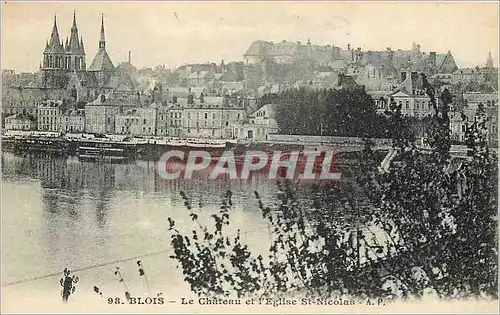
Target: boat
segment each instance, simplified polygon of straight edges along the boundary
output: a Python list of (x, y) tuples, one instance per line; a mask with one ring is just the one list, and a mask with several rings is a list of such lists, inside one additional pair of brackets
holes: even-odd
[(197, 148), (204, 148), (208, 149), (215, 148), (226, 148), (226, 141), (222, 141), (207, 139), (208, 140), (200, 139), (188, 139), (186, 143), (187, 148), (188, 147)]
[(49, 137), (28, 137), (16, 136), (13, 138), (6, 138), (2, 139), (2, 144), (4, 149), (11, 150), (15, 152), (42, 152), (62, 154), (67, 154), (69, 145), (68, 142), (61, 138)]
[(128, 142), (123, 142), (104, 140), (82, 140), (78, 142), (77, 155), (81, 160), (100, 161), (124, 161), (135, 158), (135, 147), (134, 143)]

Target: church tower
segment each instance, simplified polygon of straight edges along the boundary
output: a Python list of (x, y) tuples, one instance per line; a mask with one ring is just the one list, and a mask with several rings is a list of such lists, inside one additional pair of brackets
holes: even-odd
[(66, 38), (65, 57), (64, 69), (71, 71), (82, 71), (86, 70), (86, 66), (85, 53), (83, 42), (83, 38), (79, 37), (77, 24), (76, 21), (76, 12), (74, 12), (72, 25), (69, 42)]
[(57, 86), (64, 84), (61, 74), (65, 72), (64, 68), (65, 64), (65, 50), (63, 44), (60, 39), (57, 24), (57, 19), (54, 15), (54, 21), (51, 35), (49, 41), (47, 41), (43, 54), (43, 60), (41, 65), (41, 69), (43, 80), (44, 85)]
[(71, 30), (69, 42), (67, 36), (64, 45), (60, 37), (58, 29), (56, 16), (54, 16), (54, 22), (50, 39), (46, 43), (45, 49), (43, 53), (43, 60), (40, 69), (42, 73), (43, 81), (44, 85), (48, 87), (64, 87), (68, 80), (67, 74), (76, 71), (85, 71), (86, 67), (85, 52), (83, 42), (83, 38), (79, 37), (78, 32), (78, 28), (76, 22), (76, 14), (74, 11), (73, 20), (73, 24)]
[(99, 82), (101, 87), (109, 77), (114, 69), (114, 66), (106, 50), (106, 45), (104, 23), (104, 19), (102, 15), (101, 24), (101, 29), (100, 34), (99, 47), (98, 51), (91, 64), (87, 71), (90, 71), (96, 73)]

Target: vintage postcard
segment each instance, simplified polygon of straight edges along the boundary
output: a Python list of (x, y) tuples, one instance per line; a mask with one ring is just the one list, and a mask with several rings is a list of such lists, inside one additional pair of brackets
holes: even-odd
[(499, 2), (278, 1), (160, 2), (7, 2), (2, 2), (1, 199), (1, 313), (345, 313), (498, 313), (498, 110)]

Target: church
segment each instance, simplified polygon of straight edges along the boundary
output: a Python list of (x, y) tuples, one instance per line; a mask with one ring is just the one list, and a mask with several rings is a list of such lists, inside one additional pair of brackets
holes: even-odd
[(59, 34), (56, 15), (54, 21), (50, 38), (46, 43), (43, 55), (43, 59), (40, 67), (41, 79), (43, 87), (52, 88), (65, 89), (71, 97), (77, 102), (84, 101), (91, 101), (100, 94), (104, 94), (118, 90), (126, 94), (133, 94), (137, 84), (129, 70), (124, 72), (122, 68), (129, 68), (126, 62), (115, 67), (106, 50), (106, 44), (104, 16), (101, 16), (101, 20), (100, 37), (98, 45), (98, 50), (89, 67), (87, 67), (86, 54), (83, 37), (79, 34), (76, 17), (76, 12), (74, 12), (72, 25), (69, 38), (67, 36), (64, 43)]

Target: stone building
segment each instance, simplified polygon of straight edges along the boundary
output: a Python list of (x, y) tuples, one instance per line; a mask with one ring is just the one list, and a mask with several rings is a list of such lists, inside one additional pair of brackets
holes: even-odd
[(106, 42), (104, 22), (103, 16), (101, 16), (100, 37), (98, 44), (98, 50), (89, 67), (87, 69), (86, 56), (86, 52), (84, 47), (83, 38), (79, 35), (76, 20), (76, 14), (74, 14), (70, 38), (67, 38), (65, 44), (61, 41), (58, 29), (56, 17), (54, 22), (50, 39), (47, 43), (43, 55), (43, 59), (40, 69), (42, 77), (42, 86), (47, 87), (65, 89), (73, 100), (87, 102), (94, 100), (100, 94), (106, 94), (111, 91), (118, 90), (133, 94), (137, 86), (137, 79), (133, 77), (132, 71), (128, 71), (131, 67), (122, 66), (116, 69), (106, 50)]
[(85, 109), (69, 109), (60, 115), (60, 122), (59, 124), (60, 128), (60, 132), (65, 133), (83, 133), (85, 130)]
[(266, 104), (256, 111), (250, 115), (248, 121), (244, 122), (236, 122), (234, 125), (234, 137), (239, 139), (254, 140), (267, 140), (269, 135), (272, 134), (278, 133), (278, 125), (275, 118), (276, 116), (276, 104)]
[(232, 106), (227, 97), (206, 97), (197, 102), (186, 106), (184, 110), (184, 121), (183, 125), (186, 137), (223, 138), (234, 138), (233, 124), (245, 121), (245, 109), (241, 106)]
[(5, 130), (22, 130), (27, 131), (36, 129), (36, 122), (34, 116), (27, 114), (15, 114), (5, 118), (5, 124), (4, 126)]
[(62, 88), (65, 87), (68, 81), (68, 73), (84, 71), (86, 70), (85, 50), (84, 47), (83, 38), (79, 37), (77, 24), (76, 21), (76, 13), (73, 14), (73, 23), (71, 28), (69, 42), (67, 36), (64, 44), (60, 38), (58, 29), (56, 16), (54, 16), (54, 22), (51, 35), (49, 41), (47, 41), (43, 54), (43, 60), (40, 68), (43, 78), (43, 85)]
[(95, 100), (85, 105), (85, 132), (89, 133), (104, 134), (113, 134), (115, 131), (115, 116), (120, 112), (120, 106), (112, 100), (108, 100), (105, 95), (101, 95)]
[(138, 107), (123, 109), (125, 110), (115, 116), (115, 134), (125, 134), (131, 136), (153, 136), (157, 134), (157, 118), (159, 105), (151, 104), (150, 106), (144, 107)]
[(61, 115), (64, 111), (64, 105), (62, 101), (58, 100), (48, 100), (39, 105), (37, 109), (37, 130), (42, 131), (46, 131), (57, 132), (61, 130), (60, 125)]

